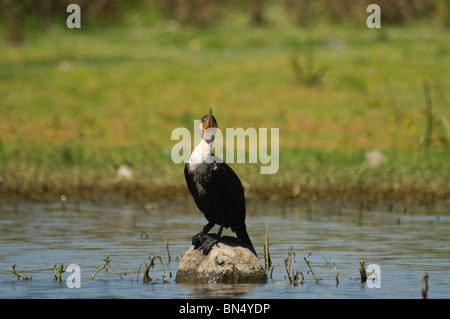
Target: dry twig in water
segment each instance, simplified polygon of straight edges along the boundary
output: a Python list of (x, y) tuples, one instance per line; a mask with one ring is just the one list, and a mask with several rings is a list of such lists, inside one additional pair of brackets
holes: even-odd
[[(154, 262), (158, 257), (160, 261), (163, 266), (163, 263), (161, 257), (158, 255), (156, 255), (151, 258), (150, 257), (152, 255), (149, 255), (150, 263), (147, 266), (144, 272), (143, 281), (144, 284), (149, 283), (153, 280), (152, 279), (149, 275), (149, 270), (154, 267)], [(164, 282), (168, 282), (168, 281), (163, 274), (163, 278)]]
[(428, 287), (428, 274), (426, 274), (423, 278), (422, 295), (423, 299), (427, 299)]
[(272, 263), (271, 260), (269, 250), (268, 231), (268, 226), (269, 225), (265, 224), (265, 237), (264, 250), (265, 268), (266, 273), (268, 273), (269, 269), (270, 268)]
[[(304, 277), (303, 277), (303, 273), (297, 271), (292, 277), (291, 274), (291, 265), (292, 257), (296, 258), (295, 257), (295, 253), (292, 247), (291, 248), (289, 252), (288, 257), (288, 258), (284, 260), (286, 272), (287, 272), (288, 276), (289, 283), (291, 284), (291, 283), (295, 285), (300, 284), (304, 283), (303, 282)], [(302, 280), (299, 279), (299, 274), (301, 274), (302, 276)]]
[(314, 278), (316, 283), (319, 283), (319, 279), (315, 276), (314, 272), (307, 258), (307, 257), (311, 256), (309, 254), (306, 258), (305, 256), (304, 259), (312, 274)]
[(337, 269), (335, 264), (333, 263), (334, 268), (335, 272), (336, 284), (336, 288), (339, 284), (339, 281)]
[(169, 245), (167, 240), (166, 239), (165, 237), (164, 239), (165, 243), (168, 256), (168, 261), (170, 264), (171, 258), (169, 250)]

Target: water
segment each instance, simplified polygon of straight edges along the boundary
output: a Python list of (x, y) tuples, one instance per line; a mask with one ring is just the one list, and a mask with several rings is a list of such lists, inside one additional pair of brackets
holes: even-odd
[[(250, 298), (254, 299), (329, 298), (361, 299), (382, 298), (421, 298), (422, 280), (426, 273), (429, 277), (428, 298), (450, 298), (450, 217), (448, 205), (436, 205), (428, 207), (400, 204), (380, 204), (370, 207), (355, 203), (274, 204), (253, 202), (248, 203), (247, 224), (249, 233), (263, 266), (264, 225), (269, 224), (269, 246), (273, 269), (267, 284), (241, 284), (235, 285), (209, 284), (197, 285), (175, 284), (175, 276), (182, 255), (190, 246), (191, 236), (199, 231), (205, 223), (203, 215), (198, 212), (192, 201), (183, 201), (148, 203), (88, 203), (0, 203), (0, 298), (161, 298), (168, 299), (191, 298)], [(81, 270), (81, 289), (67, 287), (68, 272), (63, 274), (61, 283), (53, 280), (54, 273), (52, 269), (56, 265), (78, 264)], [(359, 280), (359, 264), (362, 259), (367, 264), (378, 264), (381, 272), (380, 288), (370, 288)], [(284, 262), (291, 247), (296, 252), (292, 268), (303, 273), (303, 284), (294, 286), (288, 283)], [(158, 258), (149, 273), (153, 280), (151, 284), (142, 284), (145, 263), (149, 263), (149, 255), (161, 255), (162, 265)], [(111, 259), (109, 271), (101, 270), (92, 281), (90, 276), (104, 264), (107, 255)], [(17, 272), (33, 278), (28, 281), (18, 280), (9, 270), (15, 263)], [(303, 258), (308, 258), (315, 274), (320, 280), (317, 285)], [(339, 282), (337, 286), (333, 264), (337, 267)], [(164, 239), (169, 242), (170, 263)], [(170, 282), (165, 284), (162, 275)], [(232, 235), (228, 230), (223, 235)]]

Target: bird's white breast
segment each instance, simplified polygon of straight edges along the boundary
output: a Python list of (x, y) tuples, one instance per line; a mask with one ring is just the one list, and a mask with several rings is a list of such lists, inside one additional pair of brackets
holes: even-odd
[(205, 190), (204, 188), (201, 183), (209, 178), (208, 173), (208, 169), (211, 167), (209, 166), (219, 158), (211, 154), (211, 148), (212, 146), (202, 139), (199, 145), (195, 148), (190, 157), (188, 163), (189, 163), (188, 168), (192, 175), (197, 189), (200, 194), (204, 194)]

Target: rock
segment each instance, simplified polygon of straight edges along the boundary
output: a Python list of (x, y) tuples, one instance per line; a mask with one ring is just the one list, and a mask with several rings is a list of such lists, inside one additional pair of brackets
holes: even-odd
[(175, 281), (178, 283), (264, 283), (268, 280), (266, 274), (257, 256), (251, 252), (248, 248), (241, 246), (240, 240), (234, 237), (224, 236), (217, 245), (212, 248), (208, 255), (204, 255), (202, 251), (193, 248), (194, 246), (190, 247), (182, 259), (177, 272)]
[(386, 157), (381, 151), (377, 150), (373, 150), (373, 151), (368, 152), (365, 154), (365, 158), (368, 165), (368, 166), (372, 168), (380, 165), (381, 164), (386, 162), (387, 161)]
[(125, 165), (121, 165), (117, 171), (116, 180), (121, 181), (128, 180), (132, 180), (133, 178), (133, 173), (132, 169)]

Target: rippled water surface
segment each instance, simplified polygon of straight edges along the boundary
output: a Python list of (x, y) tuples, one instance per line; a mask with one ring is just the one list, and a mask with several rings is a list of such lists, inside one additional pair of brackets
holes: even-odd
[[(267, 299), (282, 298), (421, 298), (422, 278), (428, 273), (429, 298), (450, 298), (450, 215), (448, 205), (417, 206), (399, 203), (369, 205), (362, 203), (344, 203), (276, 204), (248, 202), (247, 227), (262, 264), (264, 266), (263, 249), (266, 223), (269, 227), (269, 246), (273, 269), (266, 284), (220, 285), (216, 284), (198, 285), (176, 284), (175, 277), (181, 256), (190, 246), (191, 236), (200, 231), (206, 221), (190, 200), (181, 201), (146, 203), (87, 203), (0, 203), (0, 297), (5, 298), (206, 298), (224, 297)], [(61, 283), (53, 280), (54, 273), (52, 269), (54, 264), (77, 264), (81, 271), (81, 288), (67, 288), (68, 273), (63, 274)], [(380, 266), (380, 288), (370, 288), (359, 280), (360, 260)], [(294, 286), (288, 282), (284, 262), (291, 247), (296, 254), (291, 267), (304, 275), (303, 284)], [(161, 255), (162, 264), (158, 258), (149, 273), (153, 280), (151, 284), (142, 284), (145, 263), (149, 263), (149, 255)], [(90, 277), (104, 264), (107, 255), (111, 259), (109, 271), (101, 270), (92, 281)], [(16, 271), (33, 279), (27, 281), (19, 280), (9, 270), (16, 264)], [(303, 258), (307, 257), (315, 274), (321, 280), (317, 284)], [(336, 265), (339, 280), (337, 284), (333, 265)], [(166, 247), (165, 238), (169, 244), (170, 262)], [(163, 275), (169, 282), (164, 284)], [(224, 235), (232, 235), (225, 230)]]

